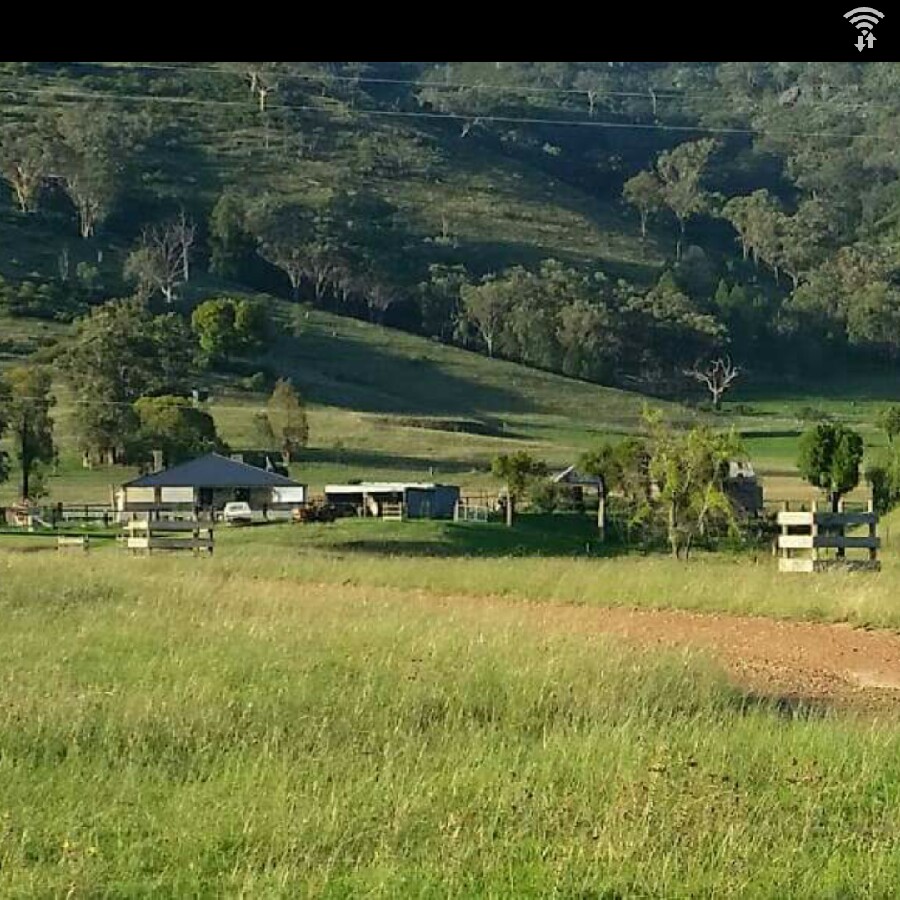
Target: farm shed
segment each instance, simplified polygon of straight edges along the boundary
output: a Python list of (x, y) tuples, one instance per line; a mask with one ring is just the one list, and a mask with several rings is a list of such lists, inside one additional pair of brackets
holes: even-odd
[(119, 494), (119, 512), (126, 513), (190, 512), (197, 510), (208, 512), (221, 510), (227, 502), (240, 501), (248, 502), (254, 511), (264, 511), (276, 517), (289, 516), (293, 508), (305, 502), (307, 498), (306, 486), (280, 474), (212, 453), (167, 469), (140, 477), (124, 484)]
[(584, 493), (585, 487), (595, 494), (597, 499), (597, 525), (601, 540), (605, 539), (606, 525), (606, 485), (602, 476), (596, 475), (589, 475), (579, 472), (573, 465), (551, 476), (551, 482), (568, 490), (573, 500), (580, 503), (584, 501)]
[(455, 507), (460, 497), (459, 486), (428, 483), (374, 483), (327, 485), (325, 489), (326, 500), (337, 508), (363, 516), (383, 517), (386, 509), (393, 509), (402, 503), (402, 515), (407, 518), (448, 519), (453, 517)]
[(724, 485), (726, 493), (739, 512), (751, 516), (758, 516), (763, 510), (764, 497), (762, 486), (759, 482), (752, 466), (748, 461), (731, 460), (729, 464), (729, 473)]
[(571, 489), (573, 496), (579, 499), (583, 499), (584, 488), (588, 488), (599, 496), (605, 496), (605, 485), (602, 477), (582, 474), (573, 465), (555, 474), (551, 478), (552, 483), (565, 486)]

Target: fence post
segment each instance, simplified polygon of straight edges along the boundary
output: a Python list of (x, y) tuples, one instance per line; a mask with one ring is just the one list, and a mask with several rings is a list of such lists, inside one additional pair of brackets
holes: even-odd
[[(790, 549), (784, 546), (781, 546), (781, 557), (788, 559), (790, 558)], [(782, 512), (789, 512), (789, 501), (783, 499), (782, 504)], [(781, 533), (784, 537), (788, 535), (788, 527), (786, 524), (782, 524), (781, 529)]]
[[(877, 558), (877, 550), (875, 546), (876, 530), (877, 528), (875, 519), (873, 515), (869, 523), (868, 530), (872, 545), (869, 549), (869, 560), (874, 562)], [(870, 498), (867, 503), (867, 510), (870, 514), (874, 514), (874, 501)]]
[[(842, 518), (837, 529), (838, 535), (843, 538), (846, 534), (846, 526)], [(845, 547), (842, 546), (837, 548), (837, 552), (836, 554), (838, 559), (843, 559), (846, 555)], [(842, 496), (838, 501), (838, 512), (842, 514), (845, 510), (845, 502)]]
[(812, 557), (814, 564), (819, 558), (819, 549), (816, 544), (816, 540), (819, 534), (819, 526), (816, 518), (818, 510), (818, 500), (813, 500), (811, 512), (812, 512), (811, 534), (813, 547), (812, 548)]

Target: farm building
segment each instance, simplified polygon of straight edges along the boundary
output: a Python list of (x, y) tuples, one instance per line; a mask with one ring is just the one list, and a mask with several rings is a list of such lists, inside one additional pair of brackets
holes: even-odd
[(597, 524), (601, 539), (605, 538), (606, 524), (606, 485), (602, 476), (596, 475), (588, 475), (580, 472), (572, 465), (550, 477), (552, 483), (566, 490), (574, 503), (582, 504), (584, 500), (585, 489), (595, 496), (597, 501)]
[(293, 508), (305, 502), (307, 498), (306, 486), (283, 475), (214, 453), (166, 469), (142, 476), (123, 485), (118, 497), (119, 513), (189, 512), (197, 510), (207, 512), (220, 511), (228, 502), (241, 501), (249, 503), (252, 509), (275, 515), (289, 515)]
[(345, 513), (365, 516), (384, 517), (385, 513), (396, 514), (398, 507), (402, 516), (406, 518), (428, 518), (435, 519), (452, 518), (461, 493), (458, 486), (429, 483), (374, 483), (327, 485), (325, 489), (325, 500)]
[(572, 497), (582, 501), (585, 487), (598, 496), (605, 496), (605, 485), (602, 477), (587, 475), (579, 472), (574, 465), (554, 474), (551, 478), (552, 483), (563, 486), (571, 490)]
[(763, 510), (764, 499), (762, 486), (759, 482), (752, 466), (749, 462), (733, 460), (729, 462), (729, 473), (724, 485), (727, 494), (740, 513), (752, 516), (759, 515)]

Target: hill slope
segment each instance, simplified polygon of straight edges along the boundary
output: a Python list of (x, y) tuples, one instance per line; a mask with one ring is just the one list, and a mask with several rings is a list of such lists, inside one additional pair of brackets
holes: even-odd
[[(579, 454), (603, 438), (625, 434), (639, 428), (645, 398), (639, 394), (596, 385), (462, 350), (392, 329), (278, 301), (270, 301), (279, 336), (258, 363), (292, 379), (310, 405), (311, 441), (293, 473), (317, 488), (332, 480), (352, 478), (418, 479), (441, 478), (471, 486), (491, 484), (490, 461), (498, 453), (524, 448), (560, 467), (574, 462)], [(106, 500), (109, 485), (123, 481), (132, 470), (121, 467), (83, 470), (75, 441), (77, 409), (68, 385), (58, 380), (56, 390), (59, 402), (54, 412), (61, 451), (60, 477), (48, 483), (51, 499), (88, 502)], [(243, 390), (237, 377), (210, 376), (210, 407), (223, 438), (237, 448), (255, 446), (253, 415), (263, 410), (267, 394)], [(14, 320), (22, 345), (31, 345), (43, 322), (22, 318)], [(660, 403), (675, 420), (686, 416), (676, 405)], [(0, 503), (13, 497), (13, 484), (0, 485)]]

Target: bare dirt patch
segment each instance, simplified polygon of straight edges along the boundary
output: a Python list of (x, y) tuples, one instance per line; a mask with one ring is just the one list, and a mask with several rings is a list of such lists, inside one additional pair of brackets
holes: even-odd
[[(354, 586), (360, 597), (399, 600), (438, 608), (445, 614), (489, 618), (496, 625), (498, 616), (552, 633), (564, 632), (618, 637), (641, 648), (692, 649), (705, 652), (720, 663), (738, 686), (750, 693), (779, 700), (900, 711), (900, 633), (857, 629), (848, 625), (783, 621), (764, 618), (692, 613), (674, 610), (642, 610), (545, 604), (505, 597), (444, 596), (422, 591), (410, 591)], [(333, 590), (333, 586), (319, 585), (317, 590)]]

